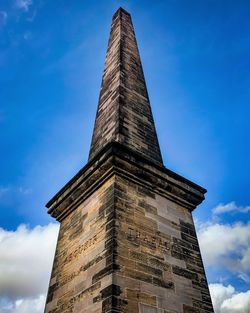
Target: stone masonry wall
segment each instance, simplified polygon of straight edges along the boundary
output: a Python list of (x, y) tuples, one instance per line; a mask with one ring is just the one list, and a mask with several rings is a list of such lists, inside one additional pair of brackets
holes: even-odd
[(117, 177), (115, 185), (115, 204), (117, 219), (116, 225), (117, 229), (117, 262), (119, 269), (115, 274), (114, 284), (120, 287), (121, 293), (117, 302), (121, 312), (135, 313), (139, 312), (150, 313), (172, 313), (176, 312), (195, 313), (213, 312), (210, 296), (202, 262), (198, 243), (191, 213), (186, 209), (138, 185)]
[(113, 264), (111, 264), (109, 273), (103, 278), (103, 268), (109, 265), (108, 263), (113, 253), (112, 247), (109, 243), (109, 239), (113, 237), (109, 230), (109, 222), (113, 219), (114, 197), (114, 179), (110, 179), (99, 189), (95, 192), (74, 211), (63, 220), (61, 224), (54, 262), (49, 289), (47, 297), (46, 313), (68, 313), (72, 312), (93, 313), (102, 312), (101, 303), (93, 300), (100, 294), (100, 290), (108, 286), (112, 283), (112, 278), (110, 274), (112, 272)]
[(212, 306), (191, 213), (186, 209), (151, 191), (142, 186), (116, 175), (111, 178), (76, 209), (62, 221), (47, 300), (46, 313), (111, 313), (115, 312), (138, 313), (198, 313), (213, 312)]

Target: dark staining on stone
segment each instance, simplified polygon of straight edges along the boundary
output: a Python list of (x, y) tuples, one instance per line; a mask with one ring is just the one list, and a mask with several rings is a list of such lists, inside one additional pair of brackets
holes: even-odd
[(130, 251), (130, 255), (131, 259), (132, 259), (144, 262), (145, 263), (147, 263), (148, 259), (148, 255), (146, 254), (134, 251)]
[[(123, 193), (126, 192), (126, 185), (122, 184), (121, 183), (116, 181), (114, 184), (114, 189), (117, 191), (115, 192), (119, 191)], [(116, 192), (115, 195), (117, 195)]]
[(171, 192), (172, 191), (172, 187), (169, 185), (167, 185), (165, 189), (167, 190), (165, 191)]
[(200, 251), (199, 246), (198, 246), (194, 244), (192, 244), (192, 249), (200, 254)]
[(118, 254), (116, 250), (113, 249), (111, 253), (112, 254), (109, 254), (106, 258), (106, 266), (109, 266), (111, 264), (118, 264), (117, 261)]
[[(198, 246), (189, 243), (183, 240), (177, 239), (178, 238), (173, 238), (173, 242), (171, 246), (171, 255), (176, 258), (181, 260), (185, 260), (187, 264), (191, 264), (203, 268), (202, 262)], [(198, 248), (197, 249), (195, 248), (194, 250), (194, 246)]]
[(191, 280), (196, 280), (197, 282), (198, 278), (198, 274), (185, 269), (177, 266), (173, 266), (172, 269), (173, 269), (173, 273), (180, 276), (184, 277)]
[(99, 215), (105, 217), (112, 209), (113, 211), (114, 204), (114, 200), (113, 198), (109, 200), (105, 203), (99, 208)]
[(110, 285), (100, 291), (100, 294), (96, 297), (93, 298), (93, 303), (103, 300), (112, 296), (120, 296), (120, 295), (122, 292), (120, 286), (113, 284)]
[(94, 275), (93, 275), (92, 279), (92, 283), (95, 283), (104, 277), (120, 269), (120, 266), (114, 263), (112, 263), (110, 264), (98, 272)]
[(112, 295), (117, 296), (119, 296), (122, 292), (120, 286), (113, 284), (109, 286), (100, 291), (100, 292), (102, 296), (102, 298), (106, 298)]
[(127, 305), (127, 301), (119, 298), (113, 295), (103, 300), (102, 305), (102, 313), (109, 313), (107, 312), (114, 313), (125, 312), (123, 307)]
[(155, 275), (159, 276), (163, 273), (159, 273), (162, 271), (152, 271), (152, 268), (145, 266), (143, 271), (144, 272), (135, 270), (128, 268), (126, 268), (122, 274), (123, 275), (127, 277), (132, 277), (130, 278), (136, 279), (161, 287), (168, 289), (174, 289), (174, 283), (171, 281), (165, 281), (163, 278), (152, 276)]
[(193, 288), (198, 289), (204, 291), (208, 290), (208, 286), (207, 282), (205, 278), (199, 278), (201, 279), (193, 280), (192, 282)]
[(143, 272), (138, 271), (127, 268), (126, 270), (125, 268), (124, 274), (123, 272), (124, 276), (125, 276), (133, 278), (139, 280), (149, 283), (152, 283), (152, 276)]
[(211, 297), (209, 302), (204, 302), (204, 301), (192, 298), (193, 307), (196, 308), (203, 310), (206, 312), (213, 312), (213, 306), (211, 301)]
[(203, 302), (207, 303), (212, 304), (211, 299), (209, 293), (206, 293), (202, 292), (202, 298)]
[(182, 251), (182, 247), (177, 244), (172, 244), (171, 247), (171, 256), (177, 259), (183, 260), (184, 258)]
[(164, 271), (170, 271), (171, 267), (170, 264), (167, 263), (160, 260), (156, 258), (152, 258), (152, 257), (148, 259), (148, 263), (152, 266), (156, 267), (154, 268), (159, 268)]
[(192, 249), (192, 244), (189, 243), (185, 241), (178, 238), (173, 237), (173, 241), (174, 245), (172, 246), (176, 247), (179, 246), (184, 247), (190, 249)]
[(106, 231), (110, 231), (109, 230), (114, 228), (116, 225), (116, 221), (114, 217), (112, 215), (111, 218), (110, 222), (106, 224)]
[(157, 208), (156, 208), (153, 206), (148, 204), (144, 201), (139, 201), (138, 205), (146, 210), (145, 211), (145, 212), (155, 215), (157, 214)]
[(82, 230), (82, 226), (81, 219), (78, 224), (75, 225), (74, 229), (71, 233), (69, 237), (69, 240), (73, 240), (75, 238), (79, 236)]
[(184, 303), (183, 308), (183, 313), (201, 313), (200, 309), (186, 305)]
[(149, 190), (143, 187), (138, 187), (138, 194), (144, 196), (151, 197), (149, 198), (155, 199), (155, 193), (150, 192)]
[(182, 248), (182, 253), (187, 257), (193, 257), (194, 255), (194, 251), (192, 250), (187, 249), (183, 247)]
[(180, 226), (181, 232), (190, 236), (196, 239), (197, 238), (195, 229), (194, 225), (193, 225), (189, 223), (183, 222), (185, 221), (180, 220)]
[(204, 273), (204, 269), (203, 266), (198, 266), (197, 264), (187, 263), (187, 269), (191, 271), (196, 272), (196, 273), (204, 275), (205, 271)]
[(58, 283), (56, 283), (51, 286), (49, 288), (47, 296), (47, 303), (51, 302), (53, 299), (53, 295), (55, 291), (58, 287)]
[(168, 289), (174, 289), (174, 283), (171, 281), (165, 281), (165, 280), (154, 277), (152, 279), (152, 284), (154, 284), (154, 285)]
[(177, 259), (182, 260), (183, 260), (183, 255), (180, 253), (176, 251), (172, 250), (171, 252), (171, 256)]
[(145, 293), (140, 291), (141, 290), (135, 289), (125, 288), (125, 291), (126, 299), (128, 299), (128, 311), (126, 312), (135, 312), (132, 307), (137, 308), (138, 308), (138, 303), (141, 303), (149, 305), (153, 307), (156, 307), (157, 305), (157, 298), (156, 296), (149, 293)]
[(186, 222), (184, 222), (184, 221), (180, 219), (180, 225), (189, 229), (195, 231), (195, 228), (193, 224)]
[(186, 234), (182, 232), (181, 231), (181, 236), (183, 240), (189, 243), (190, 243), (194, 244), (198, 246), (198, 243), (197, 238), (195, 238), (192, 236)]
[(140, 263), (137, 263), (136, 268), (137, 270), (142, 271), (149, 274), (156, 276), (162, 277), (162, 270), (157, 269), (153, 267)]
[(112, 237), (109, 237), (109, 239), (105, 241), (105, 249), (107, 249), (111, 248), (112, 251), (116, 250), (116, 248), (118, 244), (116, 238)]
[(100, 255), (98, 256), (86, 264), (81, 267), (81, 270), (84, 271), (88, 270), (89, 268), (98, 263), (105, 257), (104, 255), (100, 256)]
[(106, 247), (108, 245), (108, 241), (112, 239), (116, 239), (117, 238), (118, 230), (117, 232), (117, 227), (112, 227), (114, 228), (110, 228), (107, 232), (106, 230), (106, 236), (105, 240), (106, 239), (105, 243)]

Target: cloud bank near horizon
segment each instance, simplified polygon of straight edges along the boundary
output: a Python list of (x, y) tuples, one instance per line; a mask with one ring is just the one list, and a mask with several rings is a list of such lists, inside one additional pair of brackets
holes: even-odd
[[(51, 223), (45, 226), (37, 226), (31, 229), (26, 225), (21, 225), (14, 231), (10, 231), (0, 228), (0, 309), (0, 313), (27, 313), (31, 312), (38, 313), (43, 313), (46, 298), (46, 294), (55, 250), (59, 227), (58, 224)], [(225, 266), (229, 272), (246, 282), (249, 280), (250, 262), (250, 222), (244, 223), (225, 224), (216, 222), (198, 224), (197, 232), (204, 262), (207, 270), (215, 267), (219, 270)], [(240, 293), (232, 284), (221, 283), (217, 281), (209, 285), (214, 307), (216, 313), (248, 313), (250, 305), (250, 289)], [(217, 240), (223, 237), (223, 240)]]
[(14, 231), (8, 231), (0, 228), (0, 313), (27, 313), (31, 312), (38, 313), (43, 312), (45, 299), (55, 250), (59, 226), (58, 224), (49, 224), (45, 226), (37, 226), (32, 229), (25, 225), (21, 225)]

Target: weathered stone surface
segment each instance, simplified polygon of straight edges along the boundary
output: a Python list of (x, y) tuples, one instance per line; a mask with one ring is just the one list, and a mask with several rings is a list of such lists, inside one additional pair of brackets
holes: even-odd
[[(194, 231), (191, 214), (186, 208), (182, 208), (183, 218), (174, 223), (169, 220), (167, 210), (170, 206), (173, 215), (175, 204), (156, 194), (148, 196), (145, 188), (143, 194), (139, 185), (123, 178), (118, 175), (114, 175), (76, 209), (62, 221), (54, 267), (52, 273), (53, 281), (49, 289), (47, 302), (48, 312), (74, 312), (75, 305), (84, 301), (88, 301), (90, 311), (102, 306), (102, 312), (108, 312), (115, 307), (118, 312), (139, 312), (140, 304), (158, 307), (166, 310), (173, 311), (173, 299), (180, 304), (184, 301), (182, 305), (176, 312), (184, 312), (192, 309), (197, 309), (197, 303), (202, 302), (204, 310), (212, 313), (212, 307), (203, 267), (197, 265), (197, 260), (201, 261), (199, 252), (194, 248), (193, 244), (181, 238), (183, 223), (190, 223), (189, 228)], [(142, 292), (134, 289), (134, 280), (152, 287)], [(72, 233), (75, 233), (76, 219), (80, 219), (80, 224), (84, 225), (72, 241)], [(164, 220), (168, 226), (163, 233), (159, 229)], [(171, 226), (178, 234), (178, 238), (172, 236)], [(148, 215), (148, 207), (154, 208), (154, 214)], [(174, 251), (181, 255), (181, 264), (176, 257)], [(114, 286), (112, 282), (117, 275), (118, 280)], [(166, 301), (172, 293), (172, 301)], [(124, 287), (121, 280), (127, 281)], [(144, 299), (147, 294), (148, 300)], [(110, 284), (105, 285), (104, 281)], [(165, 206), (165, 211), (161, 210)], [(162, 289), (162, 294), (158, 292)], [(164, 303), (161, 298), (165, 298)]]
[(120, 8), (113, 18), (112, 26), (104, 73), (89, 162), (47, 205), (50, 214), (61, 222), (60, 230), (47, 298), (45, 313), (119, 313), (212, 313), (213, 309), (192, 217), (192, 211), (204, 198), (205, 189), (168, 170), (163, 166), (137, 47), (130, 15)]
[(121, 8), (113, 17), (110, 36), (109, 40), (101, 89), (90, 153), (90, 160), (94, 157), (107, 142), (116, 141), (121, 143), (127, 146), (153, 161), (162, 164), (162, 159), (152, 114), (143, 72), (140, 58), (133, 27), (130, 15)]

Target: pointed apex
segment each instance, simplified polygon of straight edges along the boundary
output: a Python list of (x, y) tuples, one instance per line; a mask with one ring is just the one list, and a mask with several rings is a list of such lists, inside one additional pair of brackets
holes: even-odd
[(149, 100), (141, 62), (130, 14), (120, 7), (116, 12), (113, 17), (104, 70), (95, 124), (89, 156), (89, 160), (93, 159), (108, 143), (115, 141), (132, 150), (138, 153), (145, 158), (151, 161), (161, 165), (163, 164)]
[(126, 10), (121, 7), (119, 7), (117, 11), (114, 13), (113, 18), (113, 19), (119, 14), (123, 13), (129, 16), (130, 16), (130, 13), (126, 11)]

